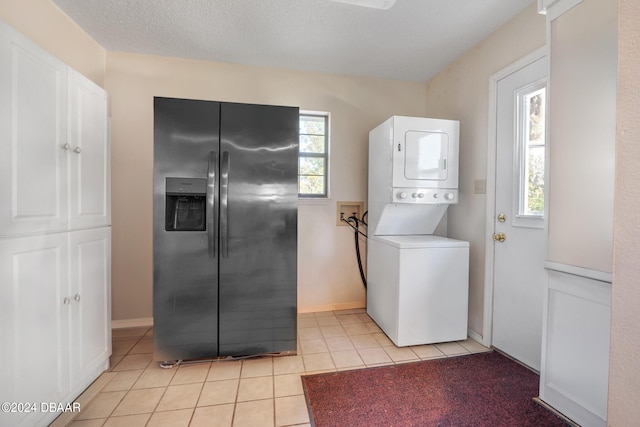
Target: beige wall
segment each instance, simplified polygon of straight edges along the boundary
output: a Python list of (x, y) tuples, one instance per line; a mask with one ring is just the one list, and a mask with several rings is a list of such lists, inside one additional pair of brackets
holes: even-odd
[(113, 274), (112, 295), (114, 320), (147, 318), (152, 316), (152, 203), (153, 97), (158, 96), (297, 106), (304, 110), (326, 111), (331, 113), (331, 147), (330, 200), (301, 202), (299, 212), (299, 228), (298, 295), (300, 312), (365, 306), (365, 293), (358, 274), (352, 233), (348, 227), (335, 227), (336, 201), (366, 201), (368, 131), (393, 114), (424, 115), (424, 84), (327, 75), (208, 62), (116, 53), (107, 53), (106, 87), (110, 94), (112, 103), (112, 172)]
[(66, 15), (50, 0), (0, 0), (0, 18), (79, 72), (92, 80), (98, 85), (103, 86), (105, 69), (105, 50)]
[(612, 315), (608, 420), (608, 426), (627, 426), (636, 425), (640, 415), (640, 360), (638, 356), (640, 349), (640, 287), (637, 282), (640, 275), (640, 264), (637, 259), (640, 252), (640, 173), (640, 81), (640, 3), (636, 0), (618, 0), (618, 71), (616, 173), (613, 280)]
[(483, 326), (485, 242), (487, 237), (485, 228), (486, 198), (484, 194), (474, 194), (474, 180), (487, 179), (489, 83), (490, 76), (545, 44), (546, 30), (545, 17), (537, 13), (536, 5), (534, 1), (530, 6), (493, 34), (460, 57), (427, 83), (426, 115), (460, 120), (460, 175), (459, 179), (460, 201), (448, 210), (448, 227), (449, 237), (470, 241), (470, 272), (469, 327), (482, 336)]
[[(482, 331), (482, 293), (485, 196), (473, 194), (473, 180), (486, 177), (486, 155), (488, 76), (544, 43), (544, 19), (535, 15), (531, 7), (434, 78), (427, 86), (427, 104), (424, 112), (424, 88), (409, 84), (289, 72), (216, 64), (111, 54), (108, 86), (117, 108), (118, 123), (114, 123), (114, 180), (119, 185), (114, 191), (117, 250), (117, 280), (114, 284), (116, 320), (150, 316), (150, 291), (151, 127), (150, 97), (156, 94), (200, 97), (203, 93), (215, 99), (251, 102), (298, 103), (302, 108), (332, 111), (334, 123), (333, 199), (325, 203), (304, 205), (300, 207), (301, 253), (301, 307), (333, 307), (338, 300), (364, 302), (352, 256), (352, 234), (332, 226), (336, 199), (363, 199), (366, 192), (366, 132), (391, 114), (423, 114), (459, 118), (462, 122), (461, 203), (450, 211), (450, 231), (453, 236), (472, 241), (472, 299), (470, 322), (475, 331)], [(616, 164), (611, 361), (608, 426), (627, 426), (640, 418), (640, 363), (637, 356), (640, 346), (640, 289), (638, 285), (640, 242), (639, 214), (640, 164), (640, 33), (637, 23), (640, 19), (640, 4), (635, 0), (618, 0), (619, 75), (618, 79)], [(105, 52), (48, 0), (0, 0), (0, 18), (99, 84), (105, 79)], [(121, 207), (141, 196), (141, 212), (133, 215), (133, 222), (125, 221)], [(128, 188), (128, 178), (143, 179), (139, 185)], [(321, 261), (313, 267), (313, 256)], [(346, 271), (346, 279), (335, 279)]]
[(587, 0), (551, 23), (550, 133), (548, 251), (548, 261), (610, 273), (612, 269), (613, 206), (616, 119), (617, 40), (617, 17), (616, 0)]

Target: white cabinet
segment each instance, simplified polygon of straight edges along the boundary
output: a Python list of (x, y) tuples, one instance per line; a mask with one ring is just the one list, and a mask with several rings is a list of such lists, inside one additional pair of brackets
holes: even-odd
[(70, 69), (68, 75), (68, 142), (63, 147), (67, 150), (69, 197), (69, 228), (74, 229), (103, 226), (110, 224), (109, 152), (107, 95), (104, 90), (77, 72)]
[(0, 25), (0, 151), (0, 201), (0, 236), (54, 230), (65, 230), (68, 224), (67, 203), (67, 153), (61, 148), (66, 141), (67, 115), (67, 66), (27, 39), (4, 25)]
[(107, 96), (104, 90), (57, 59), (23, 36), (3, 24), (0, 27), (0, 148), (3, 154), (0, 158), (0, 226), (0, 236), (16, 235), (109, 225), (109, 156), (107, 110)]
[(0, 361), (0, 402), (35, 403), (38, 410), (34, 413), (0, 413), (0, 425), (46, 425), (59, 414), (40, 412), (40, 403), (65, 403), (73, 401), (97, 376), (107, 368), (111, 351), (110, 316), (110, 227), (16, 238), (0, 239), (0, 291), (3, 296), (0, 301)]
[[(68, 327), (69, 311), (64, 304), (68, 281), (67, 238), (65, 234), (51, 234), (17, 239), (0, 239), (0, 326), (0, 361), (0, 402), (35, 402), (60, 402), (68, 388), (68, 380), (64, 374), (67, 370)], [(0, 425), (29, 425), (33, 415), (22, 413), (6, 413), (2, 411), (0, 415)]]
[(69, 234), (69, 285), (67, 293), (71, 313), (70, 332), (70, 381), (72, 386), (79, 387), (79, 393), (93, 381), (92, 373), (104, 371), (111, 352), (111, 330), (110, 279), (111, 275), (110, 254), (110, 226), (71, 232)]
[[(0, 21), (0, 194), (0, 353), (0, 402), (14, 403), (16, 412), (0, 411), (0, 425), (23, 426), (47, 425), (60, 414), (42, 410), (41, 404), (65, 404), (71, 402), (108, 367), (111, 348), (110, 282), (111, 278), (108, 111), (105, 91), (5, 24)], [(29, 413), (23, 406), (28, 403), (35, 405)]]

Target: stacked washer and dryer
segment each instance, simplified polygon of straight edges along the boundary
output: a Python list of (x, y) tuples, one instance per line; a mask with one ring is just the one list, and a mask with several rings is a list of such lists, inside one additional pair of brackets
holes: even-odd
[(467, 339), (469, 254), (469, 243), (439, 236), (433, 234), (450, 205), (458, 202), (459, 121), (411, 117), (393, 116), (371, 131), (369, 137), (368, 235), (367, 262), (367, 312), (397, 346), (408, 346), (462, 340)]

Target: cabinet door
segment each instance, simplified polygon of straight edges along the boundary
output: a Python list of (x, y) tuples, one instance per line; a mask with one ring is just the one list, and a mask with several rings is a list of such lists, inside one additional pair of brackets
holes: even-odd
[(72, 389), (81, 384), (83, 388), (94, 380), (105, 367), (111, 352), (110, 266), (110, 227), (92, 229), (69, 232), (70, 285), (71, 317), (70, 355), (71, 359), (71, 379)]
[(68, 127), (70, 149), (69, 154), (69, 198), (70, 202), (69, 207), (70, 225), (71, 229), (106, 226), (110, 224), (109, 157), (109, 147), (107, 113), (107, 96), (104, 90), (77, 72), (69, 69), (69, 92)]
[(66, 148), (67, 66), (25, 37), (0, 22), (0, 149), (2, 153), (0, 157), (0, 236), (47, 231), (63, 230), (67, 228), (67, 155)]
[(68, 389), (68, 322), (70, 313), (68, 300), (65, 304), (68, 270), (67, 247), (67, 236), (63, 233), (20, 238), (0, 239), (0, 350), (0, 402), (29, 402), (38, 404), (38, 413), (10, 413), (0, 412), (0, 425), (36, 425), (42, 415), (39, 406), (41, 402), (59, 402)]

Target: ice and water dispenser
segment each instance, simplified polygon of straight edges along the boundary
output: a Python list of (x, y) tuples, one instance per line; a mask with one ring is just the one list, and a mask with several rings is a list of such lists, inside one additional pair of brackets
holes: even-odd
[(206, 231), (206, 189), (207, 183), (205, 178), (177, 178), (167, 177), (165, 189), (166, 196), (165, 211), (165, 231)]

